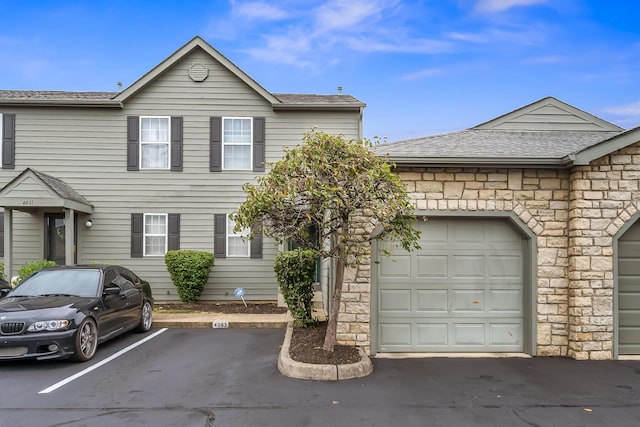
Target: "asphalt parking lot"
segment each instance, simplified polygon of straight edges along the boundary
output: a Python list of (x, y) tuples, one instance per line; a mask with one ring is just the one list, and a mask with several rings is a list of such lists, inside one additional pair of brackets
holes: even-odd
[[(99, 347), (95, 360), (82, 364), (63, 362), (21, 362), (0, 364), (0, 426), (217, 426), (448, 426), (621, 426), (640, 425), (640, 361), (585, 362), (556, 358), (500, 359), (373, 359), (374, 373), (367, 377), (337, 382), (306, 381), (283, 377), (277, 370), (277, 355), (284, 336), (284, 329), (155, 329), (147, 334), (129, 334)], [(128, 350), (142, 339), (148, 340)]]

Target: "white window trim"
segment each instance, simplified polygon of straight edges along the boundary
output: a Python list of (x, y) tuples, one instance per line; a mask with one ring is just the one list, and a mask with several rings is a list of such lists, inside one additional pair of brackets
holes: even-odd
[[(171, 164), (171, 116), (139, 116), (139, 160), (139, 166), (140, 170), (170, 170)], [(143, 142), (142, 137), (142, 120), (147, 118), (167, 119), (168, 125), (167, 138), (167, 142)], [(163, 168), (155, 168), (143, 167), (143, 145), (167, 145), (167, 167)]]
[[(225, 250), (226, 256), (229, 258), (249, 258), (251, 253), (251, 244), (248, 235), (238, 234), (229, 231), (229, 223), (230, 219), (227, 213), (226, 222), (225, 245), (226, 245)], [(246, 254), (240, 255), (230, 255), (229, 248), (229, 237), (241, 237), (243, 241), (246, 241), (247, 245), (247, 250)]]
[[(249, 171), (253, 170), (253, 150), (254, 126), (253, 117), (248, 117), (233, 116), (229, 117), (222, 117), (221, 140), (222, 138), (222, 170), (230, 170)], [(249, 120), (251, 129), (250, 142), (248, 143), (232, 143), (234, 142), (227, 143), (224, 138), (225, 132), (225, 119), (236, 119)], [(237, 169), (227, 168), (225, 165), (225, 146), (244, 146), (249, 145), (250, 149), (249, 156), (249, 168), (245, 169)]]
[[(143, 213), (143, 257), (156, 257), (163, 256), (166, 254), (168, 246), (168, 213)], [(148, 236), (153, 237), (162, 236), (162, 234), (146, 234), (146, 224), (148, 216), (163, 216), (165, 217), (164, 250), (164, 254), (157, 254), (148, 255), (146, 250), (147, 248), (146, 241)]]

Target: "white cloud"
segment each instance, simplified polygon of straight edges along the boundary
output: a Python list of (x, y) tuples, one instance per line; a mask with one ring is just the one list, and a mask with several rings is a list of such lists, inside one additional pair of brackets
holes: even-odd
[(511, 44), (527, 46), (535, 45), (539, 44), (546, 39), (548, 31), (544, 28), (537, 28), (532, 26), (531, 28), (524, 28), (516, 30), (507, 30), (494, 28), (490, 28), (482, 31), (474, 32), (451, 32), (444, 35), (453, 40), (479, 44)]
[(626, 116), (640, 116), (640, 101), (635, 102), (618, 106), (608, 107), (605, 111), (612, 114)]
[(421, 70), (401, 76), (401, 80), (409, 81), (418, 80), (441, 75), (445, 72), (443, 69), (435, 68), (425, 69)]
[(253, 47), (245, 51), (253, 56), (274, 63), (282, 63), (304, 67), (341, 63), (346, 54), (345, 50), (353, 52), (370, 52), (429, 53), (447, 51), (451, 43), (425, 39), (412, 40), (404, 34), (405, 30), (400, 23), (391, 31), (381, 22), (394, 15), (394, 11), (399, 2), (395, 0), (328, 0), (313, 8), (289, 8), (290, 18), (295, 19), (296, 24), (284, 27), (274, 28), (272, 33), (264, 37), (265, 45)]
[(331, 0), (317, 9), (315, 18), (316, 30), (321, 33), (338, 30), (352, 31), (362, 23), (366, 22), (370, 25), (379, 19), (379, 15), (383, 10), (392, 6), (397, 2), (362, 0)]
[(529, 6), (548, 3), (550, 0), (480, 0), (476, 3), (475, 10), (481, 12), (487, 12), (491, 13), (496, 12), (501, 12), (510, 9), (514, 7), (523, 6)]
[(233, 5), (233, 13), (240, 17), (255, 20), (263, 20), (272, 21), (286, 19), (289, 15), (287, 11), (270, 4), (262, 2), (245, 2), (238, 4), (234, 2)]
[(556, 64), (565, 63), (569, 61), (569, 57), (558, 55), (544, 55), (546, 56), (533, 57), (522, 61), (527, 64)]
[(449, 51), (453, 48), (451, 43), (445, 41), (425, 39), (403, 40), (377, 40), (372, 38), (356, 37), (347, 37), (342, 41), (353, 50), (363, 52), (377, 52), (400, 53), (421, 53), (425, 54), (434, 53), (440, 53)]
[(266, 43), (265, 47), (257, 47), (246, 50), (251, 56), (268, 62), (286, 64), (301, 67), (307, 67), (313, 65), (312, 61), (305, 59), (312, 49), (312, 44), (310, 39), (302, 32), (297, 33), (293, 30), (285, 35), (274, 35), (265, 37)]
[[(321, 68), (343, 62), (355, 53), (390, 53), (429, 54), (451, 52), (455, 47), (455, 40), (443, 39), (439, 35), (415, 37), (417, 30), (409, 25), (416, 13), (399, 0), (316, 0), (312, 2), (305, 0), (287, 0), (274, 6), (266, 0), (247, 1), (231, 0), (231, 13), (216, 16), (216, 22), (209, 27), (208, 35), (230, 40), (242, 39), (243, 34), (260, 33), (260, 38), (251, 38), (251, 44), (242, 51), (262, 61), (292, 65), (304, 68)], [(269, 25), (273, 21), (283, 21), (273, 25)]]

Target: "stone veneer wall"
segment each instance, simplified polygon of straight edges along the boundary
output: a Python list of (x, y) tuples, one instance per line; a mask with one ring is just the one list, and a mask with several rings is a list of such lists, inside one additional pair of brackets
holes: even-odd
[(578, 359), (613, 359), (614, 318), (613, 313), (614, 287), (614, 264), (613, 241), (617, 233), (638, 211), (640, 168), (640, 149), (637, 144), (592, 162), (589, 166), (574, 167), (571, 174), (572, 187), (570, 192), (569, 229), (569, 266), (569, 356)]
[[(459, 211), (500, 211), (513, 212), (537, 235), (537, 354), (543, 356), (566, 356), (569, 350), (569, 257), (568, 250), (569, 234), (567, 225), (569, 220), (569, 172), (565, 170), (556, 170), (473, 168), (413, 168), (398, 171), (417, 210), (454, 212)], [(362, 264), (346, 273), (338, 327), (338, 343), (361, 346), (368, 350), (370, 346), (370, 302), (371, 262), (366, 259)], [(574, 298), (573, 304), (581, 302)]]

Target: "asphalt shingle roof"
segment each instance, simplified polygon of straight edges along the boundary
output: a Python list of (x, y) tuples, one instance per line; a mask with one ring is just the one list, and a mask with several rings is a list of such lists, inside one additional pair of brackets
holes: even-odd
[(46, 174), (42, 172), (31, 169), (32, 172), (58, 194), (61, 198), (81, 203), (87, 205), (91, 206), (91, 203), (85, 198), (74, 190), (73, 188), (63, 181), (50, 175)]
[(119, 92), (80, 92), (58, 91), (19, 90), (0, 90), (0, 100), (31, 100), (64, 101), (82, 100), (91, 101), (110, 100), (116, 96)]
[(372, 149), (378, 154), (389, 154), (391, 158), (407, 158), (426, 159), (430, 158), (503, 159), (551, 159), (560, 160), (567, 156), (611, 138), (622, 133), (618, 131), (521, 131), (468, 129), (462, 131), (401, 141), (380, 145)]
[(284, 104), (331, 104), (329, 105), (338, 104), (362, 104), (362, 102), (350, 95), (328, 95), (306, 94), (272, 94)]
[[(95, 92), (87, 91), (83, 92), (61, 91), (23, 90), (0, 90), (0, 101), (18, 101), (27, 103), (33, 101), (34, 103), (46, 101), (55, 102), (93, 102), (110, 101), (117, 96), (120, 92)], [(273, 94), (278, 100), (287, 105), (363, 105), (362, 102), (350, 95), (328, 95), (306, 94)]]

